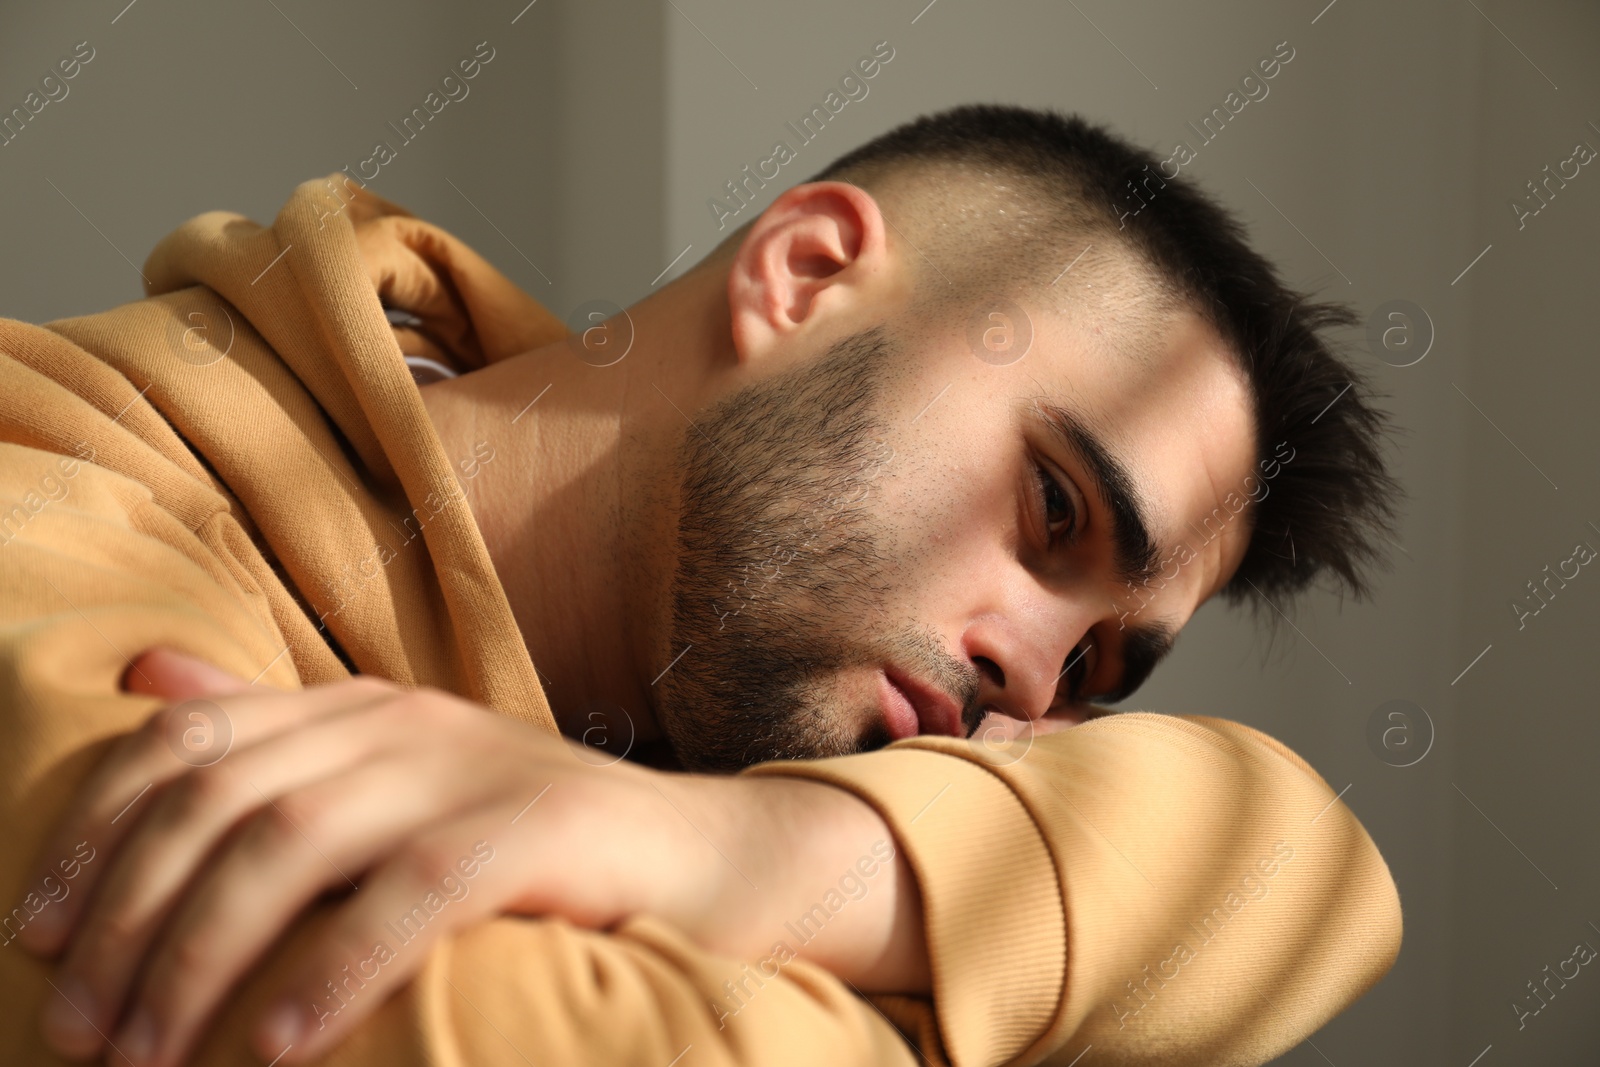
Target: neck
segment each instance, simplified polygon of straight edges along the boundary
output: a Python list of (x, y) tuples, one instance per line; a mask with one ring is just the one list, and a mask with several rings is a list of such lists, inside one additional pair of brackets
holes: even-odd
[(645, 338), (672, 338), (711, 353), (713, 314), (693, 314), (697, 296), (715, 298), (716, 291), (686, 276), (671, 301), (662, 293), (630, 309), (636, 336), (626, 358), (608, 367), (591, 366), (564, 340), (421, 389), (428, 414), (455, 469), (563, 734), (587, 740), (616, 755), (635, 745), (644, 753), (662, 741), (652, 698), (652, 683), (674, 653), (666, 648), (676, 519), (676, 447), (689, 427), (673, 405), (692, 413), (708, 367), (704, 360), (669, 359), (669, 349)]

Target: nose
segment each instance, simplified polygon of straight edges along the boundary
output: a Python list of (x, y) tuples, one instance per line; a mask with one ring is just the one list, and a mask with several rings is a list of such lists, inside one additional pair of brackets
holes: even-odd
[(1040, 611), (1024, 617), (987, 615), (971, 620), (962, 637), (962, 650), (980, 672), (978, 699), (980, 706), (988, 706), (1014, 718), (1032, 721), (1042, 718), (1066, 690), (1068, 668), (1074, 665), (1072, 657), (1093, 622), (1086, 611), (1067, 605), (1064, 610)]

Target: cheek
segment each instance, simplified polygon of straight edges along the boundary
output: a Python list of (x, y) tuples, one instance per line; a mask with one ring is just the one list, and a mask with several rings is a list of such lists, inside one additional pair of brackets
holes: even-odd
[(999, 460), (976, 455), (903, 447), (897, 450), (893, 468), (878, 480), (875, 493), (875, 517), (880, 526), (881, 546), (892, 563), (896, 595), (925, 607), (952, 601), (952, 596), (988, 570), (1014, 538), (1016, 519), (1015, 488), (999, 470)]
[(885, 445), (894, 455), (874, 484), (874, 517), (882, 533), (881, 547), (892, 562), (894, 595), (920, 619), (932, 620), (949, 613), (980, 574), (991, 573), (1005, 555), (1015, 556), (1021, 438), (1008, 373), (1016, 368), (996, 368), (980, 362), (965, 350), (930, 344), (921, 373), (896, 384), (885, 412)]

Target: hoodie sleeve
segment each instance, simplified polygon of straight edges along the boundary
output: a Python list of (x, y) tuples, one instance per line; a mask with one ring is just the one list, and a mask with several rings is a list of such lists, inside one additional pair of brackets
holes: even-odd
[(755, 773), (802, 775), (849, 789), (874, 806), (890, 824), (920, 883), (933, 978), (932, 1013), (952, 1065), (1068, 1063), (1092, 1045), (1098, 1063), (1181, 1065), (1263, 1064), (1301, 1041), (1362, 995), (1392, 967), (1401, 941), (1398, 893), (1384, 860), (1358, 820), (1311, 767), (1285, 746), (1248, 726), (1218, 719), (1124, 712), (997, 748), (945, 738), (917, 738), (859, 757), (760, 766)]

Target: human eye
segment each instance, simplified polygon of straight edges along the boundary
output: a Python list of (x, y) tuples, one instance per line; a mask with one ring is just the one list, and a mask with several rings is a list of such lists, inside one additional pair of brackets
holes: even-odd
[(1053, 546), (1062, 541), (1071, 541), (1078, 534), (1079, 510), (1071, 494), (1058, 478), (1043, 464), (1035, 462), (1035, 477), (1041, 508), (1045, 523), (1047, 540)]

